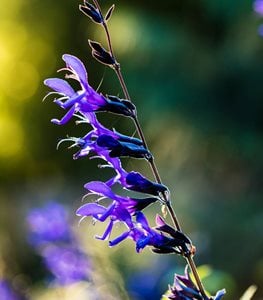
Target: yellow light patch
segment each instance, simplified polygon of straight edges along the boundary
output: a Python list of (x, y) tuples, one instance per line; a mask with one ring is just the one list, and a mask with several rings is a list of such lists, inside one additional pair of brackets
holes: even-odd
[(14, 17), (20, 11), (21, 7), (25, 1), (26, 0), (1, 0), (1, 8), (0, 13), (1, 19), (5, 17), (6, 18), (12, 16), (10, 17)]
[(16, 21), (10, 20), (2, 20), (0, 23), (0, 61), (2, 68), (3, 66), (8, 67), (9, 63), (15, 60), (23, 54), (24, 50), (28, 44), (28, 34), (26, 28), (22, 25)]
[(10, 118), (6, 115), (0, 115), (0, 158), (10, 158), (14, 156), (16, 156), (22, 153), (23, 152), (24, 138), (24, 134), (22, 129), (20, 125), (16, 119), (14, 118)]
[(10, 65), (9, 69), (5, 70), (5, 75), (0, 81), (0, 87), (3, 92), (9, 97), (18, 101), (22, 101), (27, 99), (33, 96), (37, 89), (39, 82), (39, 74), (36, 69), (31, 63), (24, 61), (19, 61)]

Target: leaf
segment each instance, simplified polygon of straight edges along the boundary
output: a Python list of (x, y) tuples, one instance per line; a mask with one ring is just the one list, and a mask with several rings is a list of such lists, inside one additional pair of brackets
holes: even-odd
[(105, 17), (105, 21), (108, 21), (110, 19), (115, 7), (114, 3), (109, 9), (106, 14)]

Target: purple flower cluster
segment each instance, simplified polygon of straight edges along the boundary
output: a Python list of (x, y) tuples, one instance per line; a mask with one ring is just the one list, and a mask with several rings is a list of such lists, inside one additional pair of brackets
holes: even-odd
[[(97, 238), (105, 240), (110, 238), (114, 225), (120, 222), (126, 225), (127, 230), (119, 236), (108, 242), (111, 247), (128, 238), (132, 239), (135, 243), (137, 252), (149, 245), (155, 253), (187, 253), (191, 248), (191, 242), (185, 235), (166, 224), (160, 216), (157, 217), (157, 228), (151, 228), (142, 212), (143, 209), (155, 202), (163, 202), (163, 195), (169, 192), (164, 185), (151, 181), (138, 172), (128, 172), (122, 167), (121, 158), (129, 157), (148, 160), (153, 157), (140, 139), (121, 134), (113, 129), (106, 128), (98, 120), (97, 113), (102, 112), (114, 113), (132, 118), (136, 117), (136, 108), (130, 101), (113, 96), (104, 96), (95, 91), (88, 83), (86, 70), (82, 62), (74, 56), (66, 54), (62, 57), (66, 64), (67, 78), (76, 80), (81, 88), (76, 92), (67, 81), (57, 78), (51, 78), (44, 81), (47, 86), (54, 90), (47, 95), (54, 94), (59, 96), (53, 101), (68, 112), (59, 120), (53, 118), (52, 122), (59, 125), (63, 125), (73, 117), (78, 117), (77, 123), (89, 123), (90, 131), (83, 137), (74, 137), (61, 140), (59, 144), (66, 141), (73, 142), (72, 146), (76, 146), (80, 148), (74, 155), (74, 160), (91, 154), (90, 158), (98, 157), (106, 162), (101, 167), (111, 167), (116, 174), (105, 182), (93, 181), (84, 185), (91, 195), (96, 196), (96, 202), (84, 204), (77, 211), (77, 215), (83, 217), (91, 216), (94, 220), (102, 222), (108, 221), (108, 225), (103, 235)], [(140, 199), (116, 194), (112, 189), (117, 183), (122, 189), (140, 192)], [(110, 199), (110, 204), (105, 206), (98, 203), (103, 199)]]
[(68, 215), (64, 206), (56, 203), (48, 203), (45, 207), (31, 210), (27, 217), (27, 221), (30, 232), (29, 241), (36, 249), (39, 254), (43, 257), (46, 267), (54, 276), (56, 283), (61, 285), (65, 285), (87, 279), (90, 266), (87, 256), (78, 248), (78, 244), (74, 235), (70, 228)]
[[(174, 281), (174, 283), (172, 287), (170, 287), (167, 297), (168, 299), (175, 300), (202, 300), (204, 299), (196, 285), (191, 278), (188, 271), (188, 270), (187, 266), (185, 269), (185, 273), (186, 274), (182, 275), (175, 274)], [(222, 298), (225, 294), (225, 289), (218, 291), (216, 295), (213, 297), (205, 299), (206, 300), (221, 300)]]

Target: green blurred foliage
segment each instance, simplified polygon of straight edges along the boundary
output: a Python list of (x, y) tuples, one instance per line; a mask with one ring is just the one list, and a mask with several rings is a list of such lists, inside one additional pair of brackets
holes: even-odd
[[(208, 284), (211, 289), (227, 288), (229, 292), (225, 299), (238, 299), (250, 284), (262, 285), (262, 216), (263, 158), (262, 154), (263, 70), (263, 41), (256, 32), (261, 20), (253, 13), (251, 1), (168, 0), (164, 2), (142, 0), (132, 1), (115, 1), (116, 8), (109, 26), (112, 34), (114, 47), (120, 62), (131, 95), (138, 107), (138, 112), (151, 148), (154, 154), (165, 184), (170, 187), (174, 200), (174, 206), (185, 230), (192, 238), (198, 249), (196, 259), (199, 264), (210, 264), (216, 271)], [(83, 184), (89, 180), (108, 176), (96, 168), (96, 162), (85, 160), (72, 161), (71, 152), (62, 147), (56, 152), (55, 148), (58, 139), (67, 136), (82, 136), (85, 132), (85, 127), (72, 122), (62, 128), (49, 123), (51, 118), (61, 116), (63, 112), (48, 99), (43, 104), (42, 99), (48, 90), (42, 84), (44, 78), (56, 76), (56, 70), (64, 66), (61, 57), (63, 53), (70, 53), (80, 57), (88, 68), (90, 83), (96, 88), (103, 77), (101, 92), (121, 95), (121, 89), (113, 73), (93, 60), (88, 47), (88, 38), (105, 42), (102, 30), (78, 11), (78, 3), (74, 1), (3, 0), (0, 15), (0, 105), (0, 256), (2, 260), (0, 272), (18, 280), (23, 288), (41, 281), (43, 277), (40, 263), (27, 245), (24, 219), (26, 210), (50, 199), (71, 203), (72, 211), (81, 204), (81, 198), (84, 193)], [(165, 291), (168, 281), (172, 284), (172, 274), (183, 262), (173, 257), (158, 258), (150, 253), (136, 255), (132, 244), (128, 242), (115, 249), (108, 249), (105, 243), (101, 252), (108, 256), (118, 267), (126, 283), (138, 270), (150, 268), (153, 261), (161, 260), (170, 276), (160, 287), (160, 292)], [(119, 117), (103, 117), (103, 122), (130, 135), (135, 131), (130, 122)], [(127, 160), (127, 169), (139, 168), (150, 177), (150, 172), (145, 164)], [(80, 234), (91, 237), (89, 227), (80, 226)], [(113, 3), (103, 0), (103, 10)], [(152, 213), (152, 221), (159, 208), (154, 207)], [(260, 290), (254, 299), (261, 299)], [(96, 247), (102, 242), (94, 241)]]

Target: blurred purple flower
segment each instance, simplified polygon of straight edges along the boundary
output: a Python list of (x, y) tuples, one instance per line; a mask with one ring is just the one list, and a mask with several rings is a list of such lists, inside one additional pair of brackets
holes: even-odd
[(263, 16), (263, 0), (255, 0), (253, 4), (253, 8), (256, 13), (262, 16)]
[(47, 267), (56, 278), (56, 282), (61, 285), (65, 285), (84, 280), (87, 280), (87, 271), (90, 267), (86, 256), (72, 245), (68, 246), (63, 246), (48, 245), (42, 252), (43, 257), (45, 261)]
[(30, 242), (35, 246), (36, 250), (43, 258), (46, 266), (53, 275), (56, 283), (63, 285), (87, 279), (90, 268), (89, 260), (85, 254), (78, 248), (78, 242), (70, 228), (70, 224), (67, 212), (64, 206), (53, 202), (48, 204), (42, 208), (34, 209), (28, 214), (27, 220), (30, 232)]
[(6, 280), (0, 279), (0, 299), (3, 300), (22, 300), (22, 298), (17, 295), (13, 290), (9, 283)]
[(47, 243), (52, 242), (65, 242), (70, 241), (71, 237), (70, 229), (68, 223), (68, 216), (64, 206), (57, 203), (51, 202), (44, 207), (40, 209), (32, 209), (29, 213), (27, 217), (27, 222), (29, 227), (30, 233), (29, 239), (32, 244), (36, 246)]

